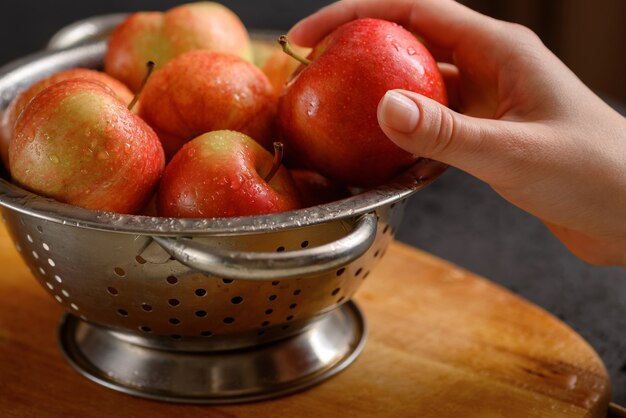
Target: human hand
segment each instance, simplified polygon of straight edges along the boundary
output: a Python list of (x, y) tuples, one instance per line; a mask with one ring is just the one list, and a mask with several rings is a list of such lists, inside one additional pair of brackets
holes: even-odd
[(595, 95), (555, 56), (547, 49), (533, 32), (522, 26), (489, 18), (450, 0), (341, 0), (300, 21), (288, 34), (292, 42), (303, 46), (312, 46), (341, 24), (357, 18), (370, 17), (395, 21), (422, 37), (440, 65), (447, 87), (452, 110), (416, 93), (399, 90), (390, 91), (381, 100), (378, 110), (379, 123), (386, 135), (400, 147), (414, 154), (438, 160), (463, 170), (486, 182), (505, 199), (541, 219), (548, 227), (574, 254), (593, 264), (626, 264), (626, 120)]

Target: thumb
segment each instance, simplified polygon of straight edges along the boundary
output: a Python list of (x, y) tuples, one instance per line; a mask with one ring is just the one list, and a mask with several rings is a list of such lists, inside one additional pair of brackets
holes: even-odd
[(511, 150), (506, 150), (507, 138), (511, 138), (511, 131), (505, 127), (507, 122), (485, 119), (475, 118), (458, 113), (435, 101), (419, 94), (404, 90), (389, 90), (381, 100), (378, 107), (378, 121), (383, 131), (396, 145), (412, 154), (433, 159), (454, 166), (475, 176), (489, 183), (499, 175), (498, 167), (504, 169), (507, 164), (507, 154), (512, 157)]

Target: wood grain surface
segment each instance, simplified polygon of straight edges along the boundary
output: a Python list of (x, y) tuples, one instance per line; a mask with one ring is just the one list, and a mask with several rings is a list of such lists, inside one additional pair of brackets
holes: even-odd
[(19, 257), (4, 229), (0, 227), (0, 416), (5, 417), (241, 417), (504, 417), (604, 417), (610, 394), (610, 386), (606, 370), (597, 355), (581, 337), (551, 315), (492, 283), (418, 250), (396, 243), (392, 244), (381, 263), (365, 281), (356, 298), (368, 321), (370, 333), (365, 350), (353, 365), (337, 376), (309, 390), (276, 400), (232, 406), (196, 406), (168, 404), (140, 399), (108, 390), (83, 378), (64, 361), (56, 343), (56, 334), (61, 308), (37, 283)]

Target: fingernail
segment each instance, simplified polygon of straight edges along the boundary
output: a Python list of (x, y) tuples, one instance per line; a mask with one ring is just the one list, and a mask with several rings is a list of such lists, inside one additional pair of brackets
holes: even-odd
[(384, 95), (381, 105), (379, 115), (382, 123), (395, 130), (402, 133), (412, 133), (417, 127), (419, 116), (419, 110), (417, 106), (413, 101), (397, 91), (391, 90)]

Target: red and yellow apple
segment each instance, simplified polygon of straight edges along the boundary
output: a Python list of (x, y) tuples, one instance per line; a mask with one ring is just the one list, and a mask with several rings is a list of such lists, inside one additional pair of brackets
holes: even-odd
[[(274, 50), (264, 63), (261, 68), (270, 81), (277, 96), (281, 94), (284, 87), (300, 64), (297, 60), (286, 54), (279, 48), (275, 47)], [(309, 48), (299, 47), (293, 47), (294, 52), (300, 55), (305, 56), (309, 54), (311, 50)]]
[(77, 78), (82, 78), (100, 82), (112, 89), (119, 100), (126, 104), (130, 103), (133, 97), (132, 92), (121, 82), (111, 77), (105, 73), (89, 69), (81, 68), (75, 68), (58, 72), (48, 77), (41, 79), (17, 95), (13, 100), (2, 116), (0, 123), (0, 155), (4, 164), (7, 169), (9, 168), (9, 158), (8, 154), (9, 144), (12, 137), (15, 124), (17, 119), (27, 104), (39, 93), (46, 88), (60, 81)]
[(300, 196), (302, 207), (310, 207), (339, 200), (350, 196), (351, 194), (347, 188), (337, 183), (332, 181), (316, 172), (308, 170), (298, 169), (292, 169), (290, 172)]
[(112, 90), (99, 82), (80, 78), (62, 81), (44, 89), (24, 108), (17, 121), (9, 149), (11, 173), (14, 182), (32, 192), (84, 208), (131, 214), (137, 212), (146, 204), (162, 173), (164, 166), (164, 154), (158, 138), (152, 129), (117, 98)]
[(300, 208), (298, 193), (288, 170), (276, 164), (273, 155), (248, 136), (235, 131), (221, 130), (204, 134), (185, 144), (168, 164), (162, 178), (159, 188), (157, 200), (157, 211), (160, 216), (190, 218), (225, 217), (233, 217), (273, 213)]
[(251, 60), (252, 56), (248, 32), (239, 18), (228, 8), (218, 3), (210, 2), (196, 2), (175, 7), (165, 12), (139, 12), (129, 15), (113, 32), (110, 38), (105, 59), (105, 71), (126, 84), (134, 91), (138, 90), (145, 73), (145, 63), (152, 60), (160, 68), (175, 57), (183, 53), (199, 49), (226, 52)]
[(269, 150), (273, 139), (277, 99), (274, 94), (270, 83), (262, 71), (249, 62), (231, 54), (207, 51), (192, 51), (179, 56), (154, 73), (148, 81), (142, 94), (141, 117), (154, 128), (161, 140), (168, 159), (172, 157), (180, 147), (188, 141), (204, 133), (216, 130), (234, 130), (247, 134)]
[(277, 49), (280, 50), (274, 42), (270, 42), (266, 39), (252, 37), (251, 40), (252, 62), (261, 69), (270, 57)]

